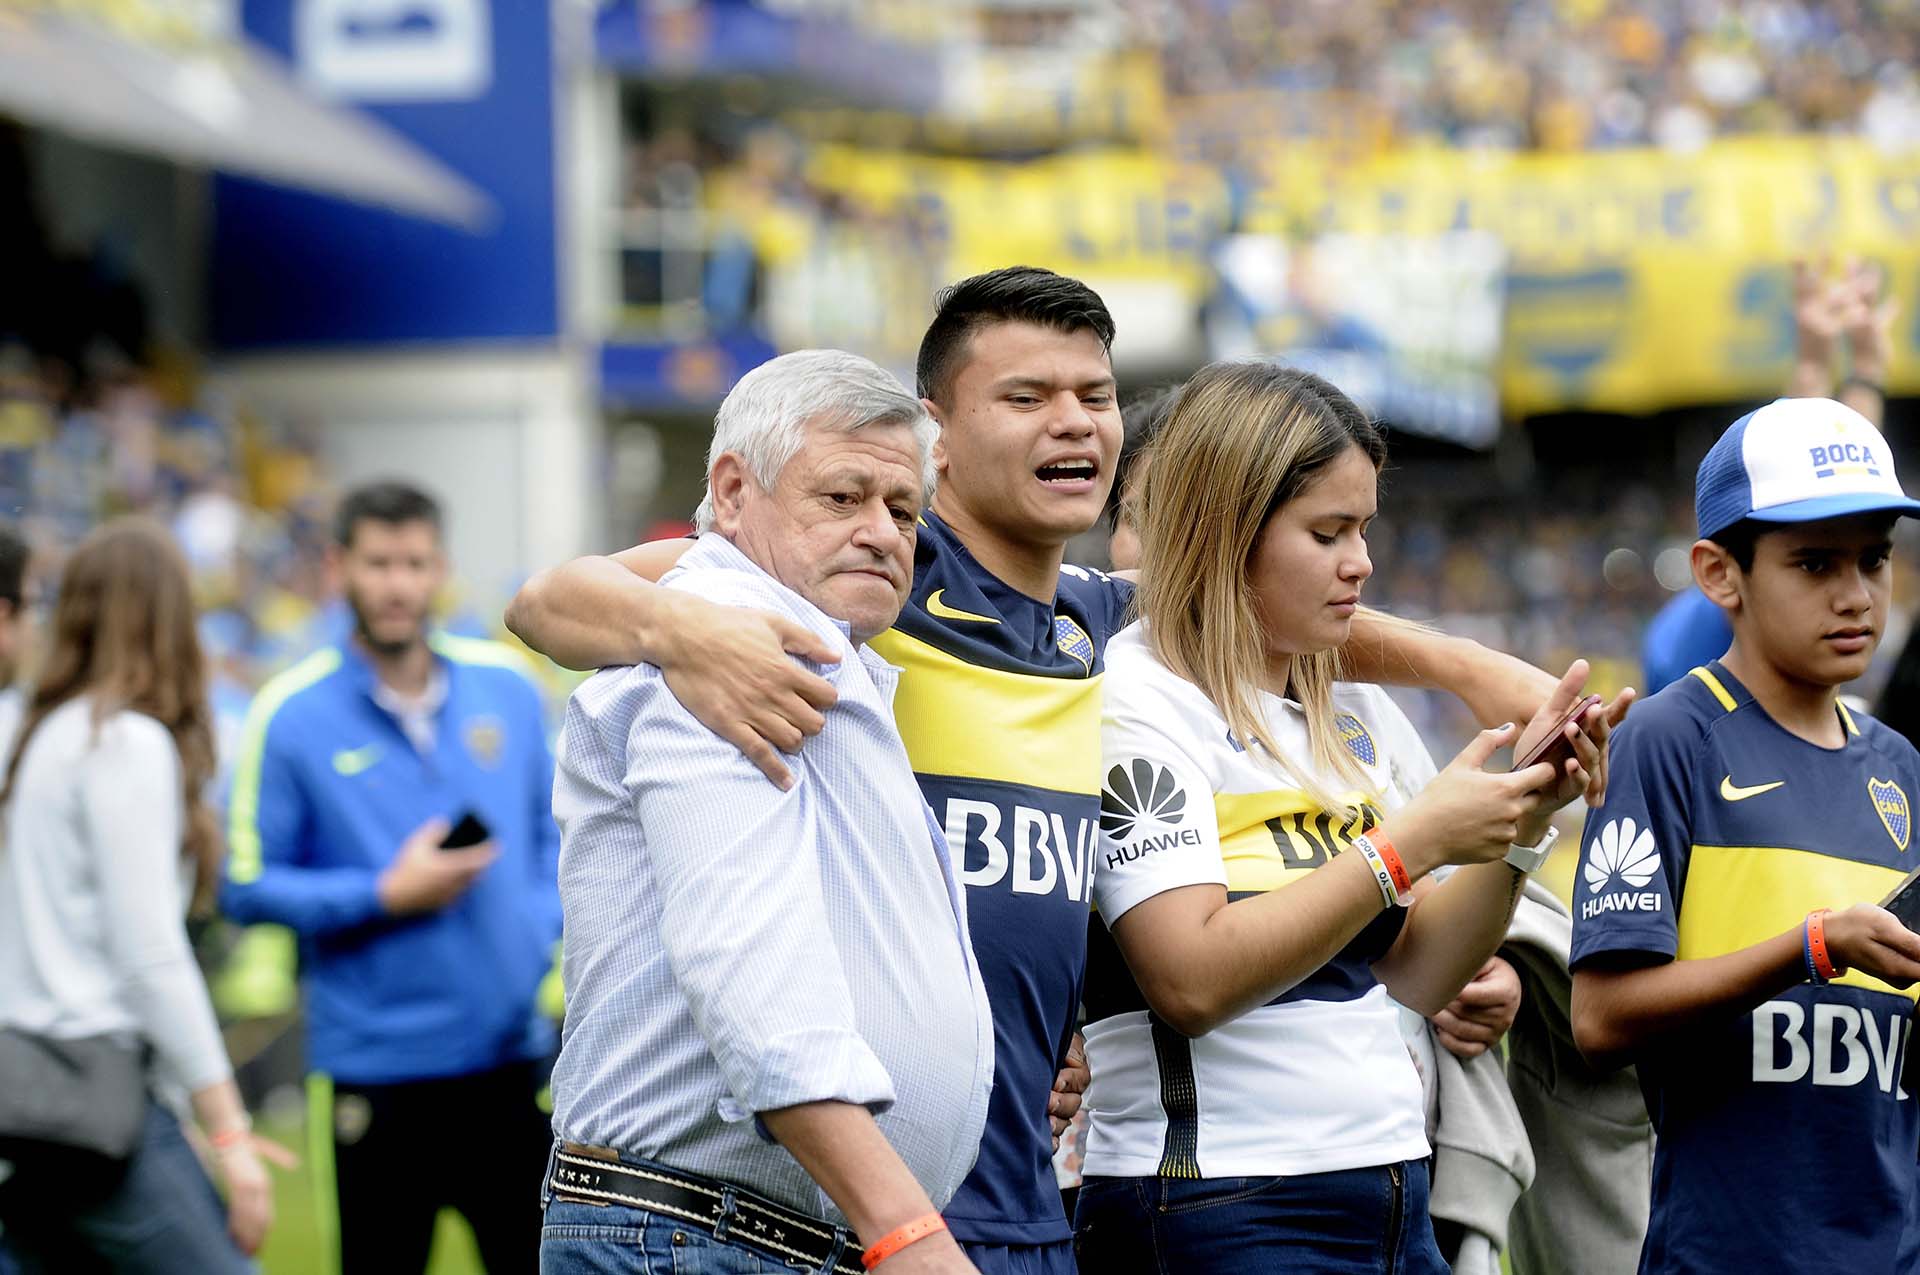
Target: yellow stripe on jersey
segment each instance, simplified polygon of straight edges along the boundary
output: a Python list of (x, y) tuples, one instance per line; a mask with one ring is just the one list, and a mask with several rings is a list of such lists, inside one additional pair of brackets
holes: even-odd
[[(1883, 897), (1904, 877), (1901, 870), (1790, 848), (1694, 846), (1689, 861), (1678, 929), (1678, 959), (1705, 959), (1741, 950), (1798, 926), (1809, 911), (1822, 907), (1838, 910)], [(1902, 992), (1877, 979), (1853, 970), (1833, 982), (1920, 999), (1920, 988)]]
[(1692, 668), (1690, 673), (1708, 687), (1716, 699), (1726, 711), (1731, 712), (1737, 708), (1737, 702), (1715, 675), (1704, 666)]
[(342, 664), (339, 648), (329, 647), (320, 649), (266, 683), (253, 700), (245, 719), (230, 789), (227, 874), (236, 884), (249, 884), (261, 877), (264, 865), (258, 818), (266, 737), (274, 715), (288, 698), (333, 674)]
[(1857, 736), (1860, 732), (1858, 727), (1844, 702), (1836, 699), (1835, 703), (1841, 718), (1849, 734)]
[(1353, 837), (1380, 820), (1368, 796), (1356, 791), (1343, 795), (1363, 812), (1360, 820), (1330, 815), (1302, 790), (1273, 790), (1259, 793), (1214, 793), (1214, 802), (1222, 856), (1230, 893), (1265, 892), (1284, 887), (1351, 847)]
[(1099, 749), (1102, 677), (1058, 678), (1009, 672), (975, 665), (892, 628), (871, 641), (874, 652), (903, 671), (894, 700), (894, 716), (916, 773), (1030, 785), (1064, 793), (1095, 794), (1100, 791)]

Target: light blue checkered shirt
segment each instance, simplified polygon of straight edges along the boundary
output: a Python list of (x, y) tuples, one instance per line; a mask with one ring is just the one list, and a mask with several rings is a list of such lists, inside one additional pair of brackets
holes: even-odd
[(817, 1216), (842, 1217), (787, 1152), (760, 1134), (754, 1113), (822, 1099), (864, 1104), (937, 1207), (945, 1204), (975, 1161), (993, 1073), (993, 1023), (966, 929), (964, 901), (945, 841), (926, 808), (890, 709), (899, 671), (848, 640), (844, 628), (766, 574), (720, 535), (707, 534), (663, 583), (717, 602), (774, 612), (803, 623), (846, 651), (842, 663), (821, 669), (839, 692), (824, 729), (788, 761), (798, 782), (785, 794), (680, 706), (653, 665), (603, 670), (571, 696), (559, 751), (553, 807), (564, 834), (560, 863), (567, 1010), (562, 1052), (553, 1077), (554, 1129), (561, 1139), (614, 1148), (745, 1187)]

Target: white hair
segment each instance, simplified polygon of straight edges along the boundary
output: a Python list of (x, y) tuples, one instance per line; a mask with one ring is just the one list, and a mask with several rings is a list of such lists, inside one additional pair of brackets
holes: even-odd
[(708, 489), (695, 515), (695, 527), (703, 532), (713, 529), (712, 469), (723, 452), (736, 454), (761, 488), (771, 490), (781, 470), (802, 448), (809, 428), (830, 428), (848, 434), (873, 425), (910, 425), (921, 465), (922, 504), (930, 503), (936, 479), (932, 447), (940, 429), (919, 401), (890, 373), (866, 358), (839, 350), (803, 350), (781, 355), (749, 371), (734, 386), (719, 406), (707, 459)]

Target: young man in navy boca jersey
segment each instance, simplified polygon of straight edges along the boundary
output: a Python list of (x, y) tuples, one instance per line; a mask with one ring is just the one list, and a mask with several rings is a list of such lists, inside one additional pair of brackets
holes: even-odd
[[(944, 430), (936, 451), (940, 485), (917, 530), (915, 585), (895, 627), (872, 640), (872, 649), (903, 670), (893, 710), (917, 778), (961, 865), (972, 937), (995, 1020), (996, 1077), (978, 1163), (944, 1214), (975, 1265), (989, 1275), (1067, 1275), (1074, 1270), (1070, 1231), (1050, 1161), (1053, 1138), (1077, 1109), (1086, 1074), (1073, 1041), (1082, 978), (1100, 794), (1099, 690), (1105, 641), (1126, 621), (1131, 584), (1063, 563), (1066, 541), (1094, 526), (1103, 510), (1122, 435), (1110, 351), (1115, 326), (1099, 296), (1080, 282), (1037, 268), (1011, 267), (964, 280), (942, 294), (917, 359), (918, 391)], [(531, 645), (570, 667), (653, 662), (694, 715), (755, 758), (777, 783), (787, 778), (779, 753), (796, 751), (833, 701), (830, 687), (785, 657), (832, 658), (809, 636), (775, 617), (697, 606), (645, 583), (669, 570), (686, 541), (573, 562), (535, 577), (514, 601), (507, 623)], [(1403, 634), (1368, 618), (1350, 650), (1364, 669), (1459, 691), (1487, 724), (1528, 719), (1553, 689), (1554, 679), (1477, 645), (1426, 633)]]
[(1900, 1079), (1920, 972), (1920, 938), (1876, 904), (1915, 864), (1912, 799), (1920, 793), (1920, 755), (1902, 736), (1840, 703), (1836, 689), (1864, 673), (1890, 617), (1891, 527), (1920, 508), (1901, 488), (1884, 438), (1854, 410), (1826, 399), (1782, 399), (1737, 420), (1699, 466), (1694, 578), (1732, 622), (1731, 649), (1641, 704), (1615, 738), (1608, 799), (1588, 817), (1575, 899), (1573, 1018), (1577, 1043), (1593, 1059), (1634, 1060), (1657, 1133), (1651, 1218), (1639, 1269), (1646, 1273), (1920, 1269), (1919, 1113)]

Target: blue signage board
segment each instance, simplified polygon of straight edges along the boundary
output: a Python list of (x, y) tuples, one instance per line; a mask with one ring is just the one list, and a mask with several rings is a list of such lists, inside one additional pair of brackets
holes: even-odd
[(601, 347), (598, 370), (601, 399), (608, 408), (635, 410), (695, 409), (708, 410), (717, 405), (742, 375), (779, 354), (763, 337), (743, 332), (688, 343), (614, 342)]
[(931, 50), (874, 34), (844, 19), (785, 16), (750, 0), (709, 0), (696, 4), (657, 5), (643, 0), (602, 0), (595, 22), (594, 49), (601, 63), (637, 77), (712, 77), (734, 75), (773, 78), (809, 85), (838, 101), (907, 110), (930, 110), (938, 98), (939, 66)]
[(326, 98), (360, 109), (412, 141), (480, 189), (493, 203), (492, 215), (475, 229), (462, 229), (240, 178), (215, 178), (210, 312), (213, 341), (222, 349), (553, 339), (559, 330), (555, 163), (555, 76), (550, 7), (546, 0), (242, 0), (242, 20), (249, 39), (286, 59), (295, 77)]

